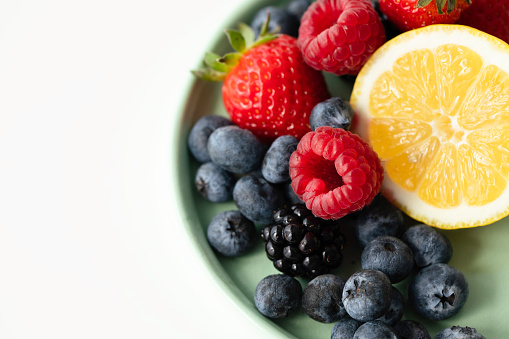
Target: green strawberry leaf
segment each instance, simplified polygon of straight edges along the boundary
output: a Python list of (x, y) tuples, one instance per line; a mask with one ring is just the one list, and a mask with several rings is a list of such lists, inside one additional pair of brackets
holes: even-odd
[(246, 41), (242, 34), (238, 31), (230, 29), (227, 29), (225, 32), (232, 47), (232, 48), (238, 52), (243, 53), (246, 49)]
[(211, 52), (207, 52), (204, 57), (204, 63), (215, 71), (227, 73), (229, 69), (228, 65), (227, 65), (221, 61), (221, 56)]
[(244, 38), (247, 49), (248, 48), (253, 45), (253, 44), (255, 40), (255, 33), (253, 29), (248, 25), (244, 23), (239, 23), (239, 31)]
[(416, 5), (416, 8), (421, 8), (426, 6), (430, 4), (432, 0), (419, 0)]
[(220, 62), (225, 64), (228, 68), (229, 69), (233, 68), (238, 62), (242, 57), (242, 54), (238, 53), (227, 53), (219, 60)]
[(209, 81), (223, 81), (226, 77), (227, 73), (217, 71), (210, 68), (200, 68), (200, 69), (192, 71), (193, 75), (201, 79)]
[(448, 0), (447, 12), (448, 14), (452, 11), (453, 11), (456, 6), (456, 0)]

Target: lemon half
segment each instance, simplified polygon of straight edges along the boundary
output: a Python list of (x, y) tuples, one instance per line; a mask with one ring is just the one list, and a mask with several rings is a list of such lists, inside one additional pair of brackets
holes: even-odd
[(357, 115), (356, 132), (370, 143), (379, 156), (385, 169), (383, 192), (386, 197), (414, 219), (439, 228), (452, 229), (486, 225), (509, 215), (509, 46), (501, 40), (475, 29), (459, 25), (432, 25), (404, 33), (389, 41), (375, 52), (357, 76), (350, 101)]

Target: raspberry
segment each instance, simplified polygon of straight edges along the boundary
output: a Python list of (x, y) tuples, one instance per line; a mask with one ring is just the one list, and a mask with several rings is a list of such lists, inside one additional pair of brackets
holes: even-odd
[(311, 5), (302, 17), (298, 39), (303, 56), (307, 64), (318, 70), (322, 70), (339, 75), (356, 75), (372, 53), (386, 41), (385, 31), (380, 18), (369, 0), (318, 0)]
[(383, 178), (383, 168), (377, 155), (370, 146), (357, 135), (339, 128), (325, 126), (317, 128), (314, 132), (308, 132), (300, 141), (296, 150), (290, 158), (289, 169), (293, 189), (299, 198), (303, 200), (315, 216), (324, 219), (338, 219), (371, 203), (375, 196), (379, 192)]

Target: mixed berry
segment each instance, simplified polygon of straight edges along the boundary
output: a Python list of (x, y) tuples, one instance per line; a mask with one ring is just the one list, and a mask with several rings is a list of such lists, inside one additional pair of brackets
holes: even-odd
[[(209, 52), (205, 58), (205, 67), (194, 74), (205, 80), (222, 81), (222, 98), (228, 117), (206, 115), (195, 123), (188, 136), (189, 152), (199, 164), (195, 178), (195, 186), (201, 197), (213, 203), (233, 201), (237, 209), (218, 213), (208, 224), (207, 238), (211, 246), (220, 256), (233, 257), (242, 255), (251, 249), (256, 241), (263, 241), (267, 264), (274, 267), (274, 274), (261, 278), (254, 291), (254, 303), (259, 312), (269, 318), (287, 317), (300, 310), (317, 322), (334, 324), (330, 338), (430, 338), (428, 330), (416, 320), (404, 319), (406, 307), (411, 307), (421, 318), (440, 321), (457, 314), (467, 302), (469, 289), (465, 274), (448, 264), (452, 256), (452, 244), (443, 233), (429, 226), (410, 220), (384, 197), (380, 190), (385, 175), (380, 160), (369, 144), (348, 129), (355, 123), (355, 113), (347, 100), (330, 94), (323, 73), (354, 77), (372, 53), (388, 39), (388, 29), (396, 36), (416, 20), (403, 24), (393, 17), (402, 11), (413, 19), (422, 9), (406, 7), (393, 0), (316, 0), (293, 0), (282, 6), (264, 7), (254, 14), (250, 26), (241, 23), (238, 31), (226, 30), (234, 52), (221, 56)], [(349, 245), (362, 249), (359, 269), (349, 276), (342, 276), (343, 248)], [(454, 326), (441, 331), (436, 338), (484, 338), (474, 328)], [(448, 6), (443, 20), (451, 20), (468, 5), (468, 0), (458, 0), (457, 6)], [(357, 244), (346, 244), (343, 230), (352, 231)], [(445, 2), (438, 0), (430, 15), (443, 12)], [(403, 292), (399, 282), (409, 281), (407, 290)], [(436, 18), (426, 17), (427, 22), (436, 22)]]

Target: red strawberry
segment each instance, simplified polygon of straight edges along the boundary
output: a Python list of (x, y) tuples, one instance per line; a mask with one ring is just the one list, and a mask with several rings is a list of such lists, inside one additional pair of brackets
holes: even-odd
[(381, 12), (386, 15), (389, 20), (401, 31), (406, 31), (434, 24), (453, 24), (457, 22), (460, 17), (461, 12), (469, 6), (471, 0), (383, 0), (379, 0), (379, 4)]
[(384, 28), (380, 19), (370, 0), (318, 0), (310, 5), (302, 18), (299, 33), (299, 42), (306, 62), (314, 68), (339, 75), (356, 75), (372, 53), (386, 41)]
[(291, 135), (299, 139), (310, 130), (309, 121), (310, 112), (314, 106), (330, 97), (323, 74), (313, 69), (305, 63), (297, 44), (297, 39), (283, 34), (279, 35), (266, 33), (268, 22), (263, 25), (259, 40), (254, 41), (254, 33), (250, 27), (244, 24), (239, 24), (239, 31), (227, 30), (227, 34), (232, 46), (237, 52), (228, 54), (222, 57), (209, 52), (205, 57), (206, 68), (194, 72), (197, 76), (207, 80), (224, 81), (222, 88), (223, 101), (226, 109), (234, 122), (242, 128), (250, 130), (261, 140), (268, 143), (282, 135)]
[(466, 25), (480, 30), (497, 37), (509, 43), (509, 0), (500, 0), (496, 1), (490, 0), (476, 0), (468, 8), (464, 10), (457, 24)]

